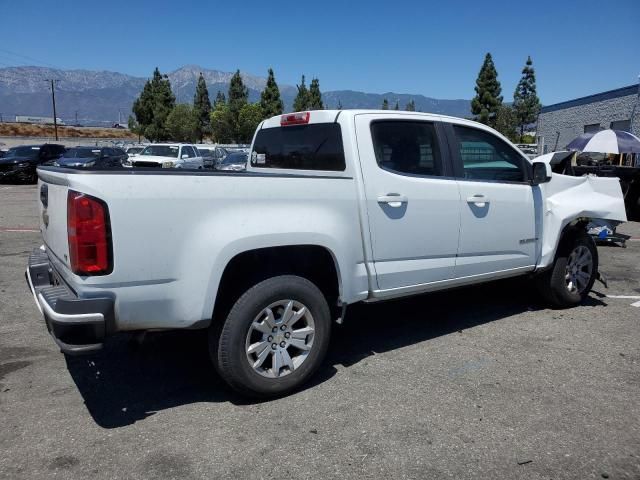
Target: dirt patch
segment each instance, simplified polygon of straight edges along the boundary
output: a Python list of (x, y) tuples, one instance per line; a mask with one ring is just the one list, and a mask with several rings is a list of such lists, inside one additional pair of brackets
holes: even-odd
[[(64, 126), (58, 126), (58, 136), (72, 138), (117, 138), (137, 140), (138, 136), (125, 129), (101, 128), (80, 128)], [(0, 123), (0, 136), (49, 137), (53, 137), (55, 133), (54, 125), (41, 125), (14, 123)]]

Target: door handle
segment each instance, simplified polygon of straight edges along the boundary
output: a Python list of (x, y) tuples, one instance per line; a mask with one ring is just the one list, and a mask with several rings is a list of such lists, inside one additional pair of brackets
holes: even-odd
[(385, 203), (392, 207), (396, 208), (401, 207), (403, 203), (407, 203), (408, 201), (407, 197), (403, 195), (395, 193), (388, 193), (390, 194), (380, 196), (376, 199), (378, 203)]
[(485, 195), (477, 194), (472, 196), (467, 197), (467, 203), (471, 203), (475, 204), (479, 207), (484, 207), (488, 202), (489, 204), (489, 199)]

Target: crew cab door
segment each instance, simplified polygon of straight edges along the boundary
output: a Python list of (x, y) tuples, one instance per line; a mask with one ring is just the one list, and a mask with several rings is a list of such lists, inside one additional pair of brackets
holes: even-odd
[(534, 203), (534, 187), (530, 183), (530, 166), (528, 160), (518, 151), (508, 143), (490, 131), (465, 125), (447, 125), (445, 128), (449, 137), (454, 167), (460, 188), (461, 220), (460, 238), (455, 270), (455, 278), (534, 268), (537, 241), (536, 228), (536, 215)]
[(373, 261), (379, 290), (398, 289), (445, 280), (453, 278), (460, 223), (460, 199), (457, 183), (453, 178), (446, 148), (438, 123), (424, 116), (395, 115), (391, 114), (364, 114), (355, 116), (356, 134), (364, 185)]

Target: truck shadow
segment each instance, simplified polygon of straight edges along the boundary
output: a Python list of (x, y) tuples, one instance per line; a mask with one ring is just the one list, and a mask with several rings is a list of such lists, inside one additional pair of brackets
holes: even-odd
[[(95, 422), (103, 428), (116, 428), (132, 424), (165, 409), (200, 402), (231, 402), (237, 405), (251, 403), (231, 391), (217, 375), (209, 360), (206, 336), (200, 331), (177, 331), (151, 334), (140, 345), (123, 335), (115, 337), (96, 355), (80, 357), (66, 356), (67, 367)], [(530, 284), (522, 279), (511, 280), (380, 303), (349, 307), (344, 326), (335, 326), (327, 359), (316, 375), (303, 388), (311, 388), (328, 380), (337, 373), (335, 365), (350, 366), (372, 355), (411, 345), (532, 310), (544, 309), (536, 300)], [(592, 294), (586, 304), (592, 306), (606, 305), (601, 299)]]

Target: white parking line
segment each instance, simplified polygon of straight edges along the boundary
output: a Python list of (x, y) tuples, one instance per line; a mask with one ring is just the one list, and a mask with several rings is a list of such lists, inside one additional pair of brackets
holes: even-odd
[(606, 295), (607, 298), (629, 299), (640, 299), (640, 296), (636, 295)]
[(639, 301), (632, 303), (631, 306), (636, 307), (640, 307), (640, 301)]

